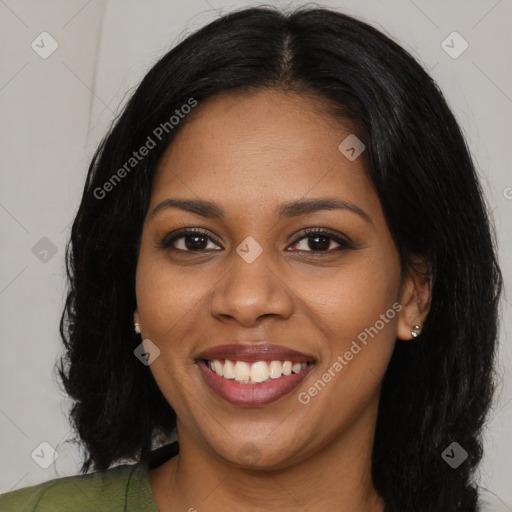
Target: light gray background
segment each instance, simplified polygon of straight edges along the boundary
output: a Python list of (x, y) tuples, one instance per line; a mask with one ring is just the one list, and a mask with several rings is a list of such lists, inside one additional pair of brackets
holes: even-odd
[[(57, 385), (53, 367), (62, 345), (57, 330), (65, 293), (64, 248), (80, 198), (89, 160), (109, 124), (131, 92), (158, 57), (191, 32), (231, 9), (258, 4), (254, 2), (210, 0), (169, 1), (85, 0), (22, 1), (0, 0), (0, 64), (1, 158), (0, 221), (2, 240), (0, 275), (0, 309), (2, 317), (2, 350), (0, 381), (0, 493), (62, 476), (78, 474), (79, 452), (65, 443), (71, 432), (65, 415), (70, 405)], [(511, 38), (512, 0), (414, 0), (380, 1), (334, 0), (320, 3), (366, 19), (408, 49), (437, 80), (465, 133), (478, 167), (496, 225), (506, 289), (511, 283), (512, 216), (511, 129), (512, 93)], [(479, 475), (494, 502), (493, 510), (512, 511), (512, 391), (511, 387), (512, 321), (510, 302), (503, 300), (498, 371), (502, 377), (495, 406), (486, 431), (486, 453)], [(58, 450), (59, 457), (48, 469), (41, 469), (30, 456), (43, 440)], [(43, 30), (49, 32), (60, 46), (51, 56), (44, 60), (30, 46)], [(455, 60), (444, 51), (440, 43), (455, 30), (470, 44), (467, 50)], [(45, 262), (39, 260), (31, 249), (43, 237), (50, 239), (58, 251)], [(304, 2), (274, 2), (273, 5), (298, 5)]]

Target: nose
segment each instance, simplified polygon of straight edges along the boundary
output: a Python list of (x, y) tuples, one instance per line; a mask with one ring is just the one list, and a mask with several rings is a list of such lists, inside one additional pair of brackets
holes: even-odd
[(245, 327), (253, 327), (265, 317), (274, 316), (282, 319), (286, 319), (292, 316), (294, 304), (292, 291), (273, 267), (269, 253), (269, 249), (265, 249), (253, 262), (246, 262), (238, 253), (233, 252), (227, 273), (220, 281), (215, 288), (210, 303), (210, 314), (222, 321), (235, 320)]

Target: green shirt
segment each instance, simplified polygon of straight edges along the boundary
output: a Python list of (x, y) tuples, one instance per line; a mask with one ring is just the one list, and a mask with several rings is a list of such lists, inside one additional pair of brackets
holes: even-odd
[(164, 462), (178, 453), (178, 443), (174, 442), (151, 452), (150, 460), (131, 465), (120, 465), (105, 471), (60, 478), (0, 495), (0, 511), (5, 512), (136, 512), (159, 512), (149, 484), (148, 471)]

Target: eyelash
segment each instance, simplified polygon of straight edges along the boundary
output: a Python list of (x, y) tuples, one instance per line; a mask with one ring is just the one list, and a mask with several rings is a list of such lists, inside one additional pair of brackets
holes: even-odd
[[(338, 251), (354, 248), (349, 239), (341, 235), (332, 232), (324, 228), (311, 228), (303, 231), (300, 235), (291, 245), (295, 245), (302, 240), (313, 237), (325, 237), (339, 244), (339, 247), (322, 251), (304, 251), (300, 250), (297, 252), (305, 252), (316, 255), (331, 254)], [(171, 245), (181, 238), (189, 236), (200, 235), (219, 245), (221, 244), (204, 230), (197, 228), (185, 228), (172, 233), (164, 237), (158, 245), (158, 248), (168, 250), (175, 252), (188, 253), (194, 253), (198, 254), (212, 251), (206, 249), (194, 251), (181, 249), (177, 249)]]

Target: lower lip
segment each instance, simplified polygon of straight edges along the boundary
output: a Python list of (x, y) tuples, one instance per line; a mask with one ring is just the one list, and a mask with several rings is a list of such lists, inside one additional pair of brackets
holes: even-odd
[(250, 384), (242, 384), (235, 381), (220, 376), (209, 368), (203, 359), (197, 362), (197, 364), (201, 371), (208, 385), (223, 399), (232, 404), (245, 407), (258, 406), (271, 403), (283, 397), (293, 391), (309, 373), (313, 369), (313, 364), (308, 365), (298, 373), (280, 377), (264, 383)]

